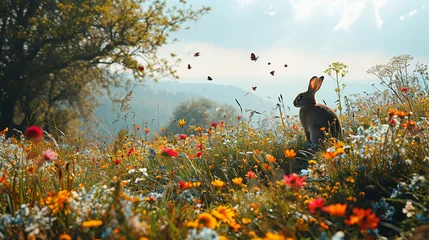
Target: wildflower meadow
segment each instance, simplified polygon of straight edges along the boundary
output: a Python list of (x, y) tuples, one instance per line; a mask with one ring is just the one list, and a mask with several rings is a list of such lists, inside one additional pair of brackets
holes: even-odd
[[(143, 123), (135, 123), (131, 128), (116, 130), (114, 138), (80, 139), (58, 133), (46, 132), (38, 126), (29, 126), (25, 132), (18, 132), (12, 137), (6, 137), (13, 129), (1, 129), (0, 138), (0, 239), (210, 239), (398, 239), (428, 239), (429, 229), (429, 120), (429, 100), (426, 75), (415, 72), (404, 75), (398, 75), (378, 91), (347, 96), (341, 104), (341, 122), (344, 130), (340, 139), (332, 138), (327, 130), (323, 143), (317, 146), (306, 142), (305, 134), (297, 116), (290, 114), (291, 103), (283, 102), (281, 97), (272, 115), (266, 114), (264, 125), (258, 125), (252, 118), (257, 112), (244, 110), (252, 106), (242, 106), (237, 100), (238, 115), (226, 115), (220, 119), (211, 119), (211, 124), (206, 126), (188, 125), (186, 119), (177, 119), (176, 124), (181, 134), (170, 134), (166, 128), (155, 134)], [(344, 99), (339, 89), (338, 97)]]

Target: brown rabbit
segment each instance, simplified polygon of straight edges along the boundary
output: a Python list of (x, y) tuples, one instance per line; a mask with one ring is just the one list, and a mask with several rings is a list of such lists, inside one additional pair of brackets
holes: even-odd
[(325, 105), (317, 103), (315, 94), (320, 88), (323, 82), (324, 77), (317, 78), (317, 76), (315, 76), (310, 79), (308, 90), (307, 92), (303, 92), (298, 95), (293, 102), (294, 106), (300, 108), (299, 117), (302, 125), (305, 131), (306, 137), (308, 141), (317, 145), (322, 138), (323, 140), (323, 131), (320, 129), (324, 128), (331, 133), (332, 137), (339, 137), (341, 132), (341, 125), (339, 120), (337, 116), (332, 109)]

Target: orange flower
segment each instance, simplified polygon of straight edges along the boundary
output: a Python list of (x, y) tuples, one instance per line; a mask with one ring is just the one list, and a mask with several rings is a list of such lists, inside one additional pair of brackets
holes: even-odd
[(296, 156), (296, 152), (292, 149), (289, 150), (289, 149), (285, 150), (284, 153), (285, 157), (290, 158), (292, 158)]
[(216, 187), (221, 187), (225, 186), (225, 182), (221, 181), (223, 180), (217, 179), (213, 181), (212, 180), (212, 185)]
[(85, 227), (91, 228), (89, 227), (98, 227), (102, 225), (104, 223), (100, 220), (89, 220), (91, 221), (86, 221), (82, 222), (82, 227), (86, 228)]
[(187, 122), (183, 119), (181, 119), (177, 121), (179, 122), (178, 123), (179, 127), (182, 127), (182, 129)]
[(205, 227), (213, 229), (215, 228), (217, 224), (217, 220), (211, 214), (207, 213), (203, 213), (198, 216), (196, 221), (198, 224), (198, 228), (199, 228)]
[(266, 157), (265, 157), (268, 162), (274, 163), (276, 160), (277, 159), (273, 156), (269, 154), (267, 154)]
[(72, 237), (70, 235), (66, 234), (62, 234), (59, 236), (59, 240), (72, 240)]
[(377, 227), (380, 220), (372, 211), (371, 209), (367, 209), (353, 208), (353, 213), (348, 220), (345, 220), (345, 223), (349, 225), (353, 225), (358, 224), (360, 228), (361, 231), (364, 231), (368, 229), (375, 230)]
[(327, 159), (334, 159), (332, 158), (336, 157), (336, 152), (324, 152), (326, 153), (322, 153), (323, 157)]
[(328, 211), (331, 216), (344, 216), (347, 208), (347, 205), (345, 204), (332, 204), (328, 206), (327, 207), (327, 213)]
[(235, 215), (236, 215), (233, 209), (229, 208), (226, 206), (219, 206), (216, 210), (212, 210), (212, 215), (220, 220), (224, 222), (226, 222), (230, 220), (234, 219)]
[(243, 183), (242, 184), (243, 178), (239, 177), (237, 178), (232, 179), (232, 182), (237, 185), (242, 185)]

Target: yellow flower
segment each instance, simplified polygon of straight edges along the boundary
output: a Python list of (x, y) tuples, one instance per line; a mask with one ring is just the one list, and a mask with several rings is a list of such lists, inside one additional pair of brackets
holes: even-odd
[(317, 164), (316, 160), (309, 160), (308, 163), (310, 165), (316, 165)]
[(224, 222), (226, 222), (233, 219), (235, 216), (236, 215), (233, 209), (229, 208), (226, 206), (219, 206), (216, 210), (212, 210), (212, 215), (214, 216), (220, 220)]
[(217, 224), (217, 220), (211, 214), (207, 213), (203, 213), (198, 216), (196, 221), (198, 224), (198, 228), (199, 228), (205, 227), (213, 229), (215, 228)]
[(221, 187), (225, 186), (225, 182), (221, 181), (223, 180), (217, 179), (213, 181), (212, 180), (212, 185), (217, 187)]
[(86, 221), (82, 222), (82, 227), (89, 227), (87, 228), (94, 227), (98, 227), (102, 225), (104, 223), (100, 220), (89, 220), (91, 221)]
[(252, 220), (248, 218), (242, 218), (242, 223), (246, 225), (250, 223), (251, 223)]
[(347, 206), (346, 204), (331, 204), (326, 207), (328, 213), (332, 216), (344, 216), (346, 212)]
[(264, 240), (285, 240), (290, 239), (292, 238), (287, 238), (280, 234), (279, 234), (268, 232), (266, 234), (266, 238), (265, 236)]
[(179, 119), (181, 120), (178, 120), (178, 124), (180, 128), (181, 126), (183, 128), (186, 123), (187, 122), (183, 119)]
[(269, 154), (266, 155), (266, 159), (269, 163), (270, 162), (274, 163), (276, 160), (277, 159), (273, 156)]
[(237, 185), (242, 185), (243, 183), (242, 184), (243, 178), (239, 177), (237, 178), (232, 179), (232, 182)]
[(296, 156), (296, 152), (292, 149), (288, 150), (288, 149), (284, 151), (284, 153), (285, 157), (290, 158), (292, 158)]

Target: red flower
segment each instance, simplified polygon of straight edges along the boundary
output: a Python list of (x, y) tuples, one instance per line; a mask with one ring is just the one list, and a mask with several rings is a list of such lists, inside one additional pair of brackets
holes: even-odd
[(249, 171), (246, 173), (246, 177), (250, 178), (248, 179), (256, 178), (257, 177), (255, 173), (253, 171)]
[(180, 140), (185, 140), (188, 136), (185, 134), (180, 134), (179, 137)]
[(191, 188), (192, 188), (192, 184), (191, 182), (187, 182), (179, 181), (178, 183), (181, 191)]
[(323, 198), (316, 198), (318, 199), (314, 199), (308, 202), (308, 205), (309, 211), (311, 214), (315, 214), (318, 209), (323, 210), (321, 211), (326, 211), (327, 209), (325, 205), (324, 207), (325, 199)]
[(198, 158), (200, 158), (201, 157), (203, 153), (201, 151), (197, 153), (195, 157)]
[(201, 150), (199, 149), (203, 150), (204, 148), (203, 144), (197, 144), (196, 147), (196, 151)]
[(404, 88), (401, 88), (401, 92), (406, 93), (407, 93), (408, 89), (406, 87), (402, 87)]
[(120, 164), (122, 160), (119, 158), (114, 160), (113, 159), (113, 163), (116, 163), (114, 164), (119, 165)]
[(366, 209), (354, 208), (353, 211), (353, 215), (350, 216), (348, 220), (344, 220), (347, 225), (351, 225), (358, 224), (360, 228), (361, 231), (364, 231), (368, 229), (375, 230), (377, 227), (380, 220), (372, 211), (372, 209)]
[(178, 153), (174, 150), (170, 148), (165, 148), (162, 150), (162, 154), (163, 156), (178, 157)]
[(238, 114), (237, 119), (239, 122), (242, 117), (241, 115), (240, 115), (239, 116)]
[(40, 127), (36, 126), (31, 126), (27, 128), (25, 132), (25, 136), (29, 139), (35, 141), (42, 140), (43, 138), (43, 131)]
[(130, 156), (134, 150), (133, 148), (130, 148), (127, 154), (127, 156)]
[(218, 124), (217, 123), (216, 121), (212, 122), (211, 121), (211, 126), (215, 128), (216, 128)]
[(302, 187), (306, 184), (304, 181), (307, 178), (304, 176), (300, 177), (300, 176), (294, 173), (293, 173), (288, 176), (284, 176), (284, 180), (287, 185), (293, 189), (298, 189)]

